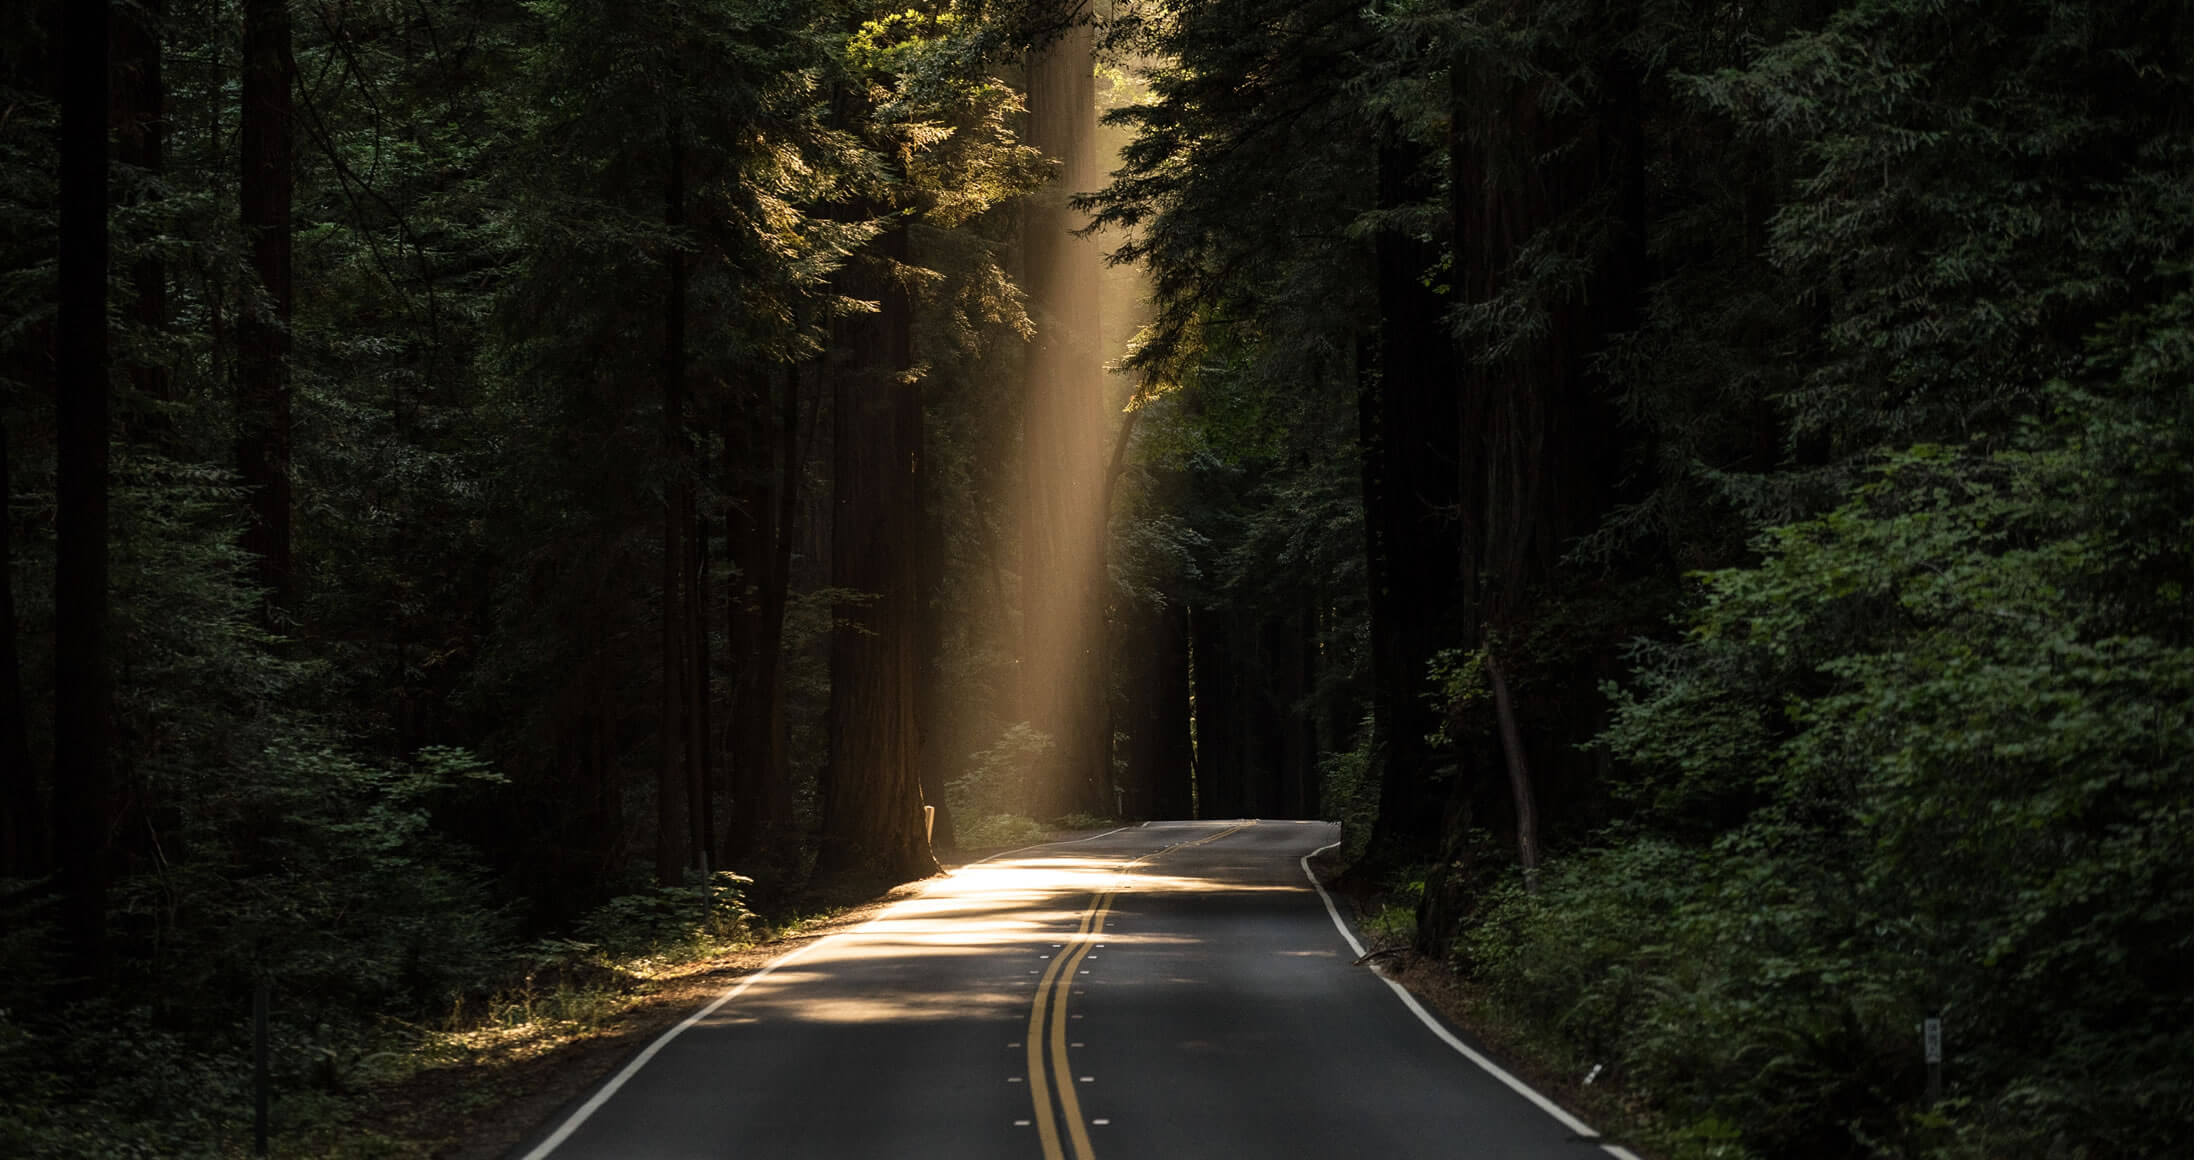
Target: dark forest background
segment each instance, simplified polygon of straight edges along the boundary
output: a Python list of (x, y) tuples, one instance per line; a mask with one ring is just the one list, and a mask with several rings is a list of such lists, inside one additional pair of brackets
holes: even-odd
[[(0, 16), (0, 1151), (21, 1156), (237, 1154), (250, 1119), (249, 995), (275, 996), (279, 1131), (320, 1132), (437, 1035), (512, 1019), (515, 979), (573, 992), (937, 869), (933, 852), (1029, 842), (1050, 827), (1181, 817), (1328, 817), (1344, 823), (1344, 878), (1383, 933), (1446, 966), (1555, 1070), (1618, 1085), (1669, 1156), (2167, 1156), (2188, 1147), (2192, 1110), (2192, 12), (2162, 1), (1158, 0), (872, 4), (857, 0), (24, 0)], [(1928, 1103), (1918, 1029), (1943, 1020), (1947, 1087)]]

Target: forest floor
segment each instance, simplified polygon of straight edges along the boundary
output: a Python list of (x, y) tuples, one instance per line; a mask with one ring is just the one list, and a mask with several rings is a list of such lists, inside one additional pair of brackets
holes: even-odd
[(1378, 890), (1337, 879), (1345, 868), (1332, 850), (1311, 860), (1310, 866), (1346, 910), (1371, 955), (1381, 955), (1382, 974), (1398, 982), (1479, 1052), (1598, 1131), (1607, 1142), (1623, 1145), (1643, 1160), (1668, 1160), (1665, 1153), (1643, 1141), (1656, 1130), (1658, 1119), (1639, 1094), (1629, 1091), (1608, 1072), (1599, 1072), (1595, 1083), (1584, 1083), (1585, 1075), (1567, 1064), (1544, 1032), (1509, 1013), (1448, 964), (1411, 950), (1411, 931), (1395, 929), (1397, 900)]
[[(359, 1087), (345, 1104), (283, 1143), (283, 1154), (349, 1160), (371, 1157), (494, 1160), (508, 1155), (542, 1123), (581, 1098), (611, 1072), (674, 1024), (776, 959), (810, 943), (868, 922), (888, 905), (924, 890), (929, 879), (906, 883), (862, 900), (811, 900), (812, 916), (781, 928), (766, 941), (682, 963), (659, 964), (644, 977), (626, 977), (614, 992), (597, 994), (584, 1020), (545, 1018), (514, 1027), (433, 1032), (400, 1077)], [(950, 872), (1003, 850), (936, 850), (942, 868)], [(1100, 832), (1096, 830), (1048, 830), (1042, 840), (1052, 842)]]

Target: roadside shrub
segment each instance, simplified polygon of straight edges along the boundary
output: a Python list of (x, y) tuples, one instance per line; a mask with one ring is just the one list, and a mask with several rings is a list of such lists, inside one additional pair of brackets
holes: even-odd
[(743, 939), (752, 932), (755, 917), (747, 905), (744, 892), (751, 879), (729, 871), (718, 871), (677, 886), (666, 886), (614, 897), (575, 923), (576, 940), (611, 962), (708, 952), (713, 947)]
[(957, 835), (963, 850), (983, 850), (1015, 847), (1035, 844), (1045, 840), (1048, 832), (1030, 817), (1011, 814), (994, 814), (976, 817), (967, 817), (959, 823)]
[[(1053, 746), (1053, 737), (1023, 721), (1009, 726), (991, 746), (972, 754), (968, 771), (947, 785), (948, 804), (961, 826), (963, 819), (978, 819), (998, 815), (1018, 815), (1028, 820), (1032, 813), (1034, 778), (1038, 762)], [(972, 844), (968, 835), (959, 835), (965, 844)]]

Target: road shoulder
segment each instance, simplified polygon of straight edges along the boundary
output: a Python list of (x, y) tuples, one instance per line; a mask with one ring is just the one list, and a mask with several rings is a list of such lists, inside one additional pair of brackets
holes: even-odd
[(1585, 1082), (1587, 1069), (1569, 1067), (1535, 1038), (1534, 1029), (1508, 1017), (1469, 980), (1444, 963), (1372, 934), (1365, 919), (1378, 912), (1385, 900), (1379, 893), (1339, 891), (1328, 886), (1344, 869), (1333, 848), (1309, 859), (1308, 868), (1322, 882), (1339, 914), (1367, 950), (1365, 957), (1381, 975), (1400, 985), (1463, 1042), (1567, 1112), (1597, 1129), (1604, 1143), (1621, 1145), (1641, 1160), (1668, 1160), (1664, 1153), (1641, 1142), (1654, 1119), (1640, 1097), (1609, 1081), (1609, 1073), (1599, 1072), (1594, 1082)]

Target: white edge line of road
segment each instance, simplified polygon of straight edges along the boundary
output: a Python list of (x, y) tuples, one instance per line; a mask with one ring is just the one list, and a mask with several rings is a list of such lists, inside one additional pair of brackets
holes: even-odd
[[(783, 966), (829, 942), (854, 936), (887, 918), (884, 912), (860, 926), (823, 937), (781, 955), (658, 1037), (604, 1084), (536, 1147), (523, 1155), (522, 1160), (543, 1160), (550, 1155), (678, 1035), (710, 1015)], [(992, 855), (965, 865), (969, 866), (1048, 845), (1074, 844), (1093, 840), (1136, 827), (1127, 826), (1062, 842), (1041, 843)], [(952, 877), (964, 866), (941, 876)]]
[[(1579, 1135), (1589, 1139), (1601, 1139), (1598, 1132), (1539, 1092), (1460, 1040), (1421, 1004), (1403, 985), (1384, 974), (1371, 962), (1366, 968), (1385, 984), (1431, 1033), (1452, 1049)], [(1309, 852), (1300, 859), (1302, 870), (1319, 895), (1333, 923), (1357, 958), (1365, 956), (1366, 950), (1349, 928), (1329, 893), (1311, 868), (1309, 859), (1342, 843), (1333, 842)], [(1638, 1156), (1620, 1145), (1605, 1143), (1601, 1149), (1618, 1160), (1641, 1160)]]

